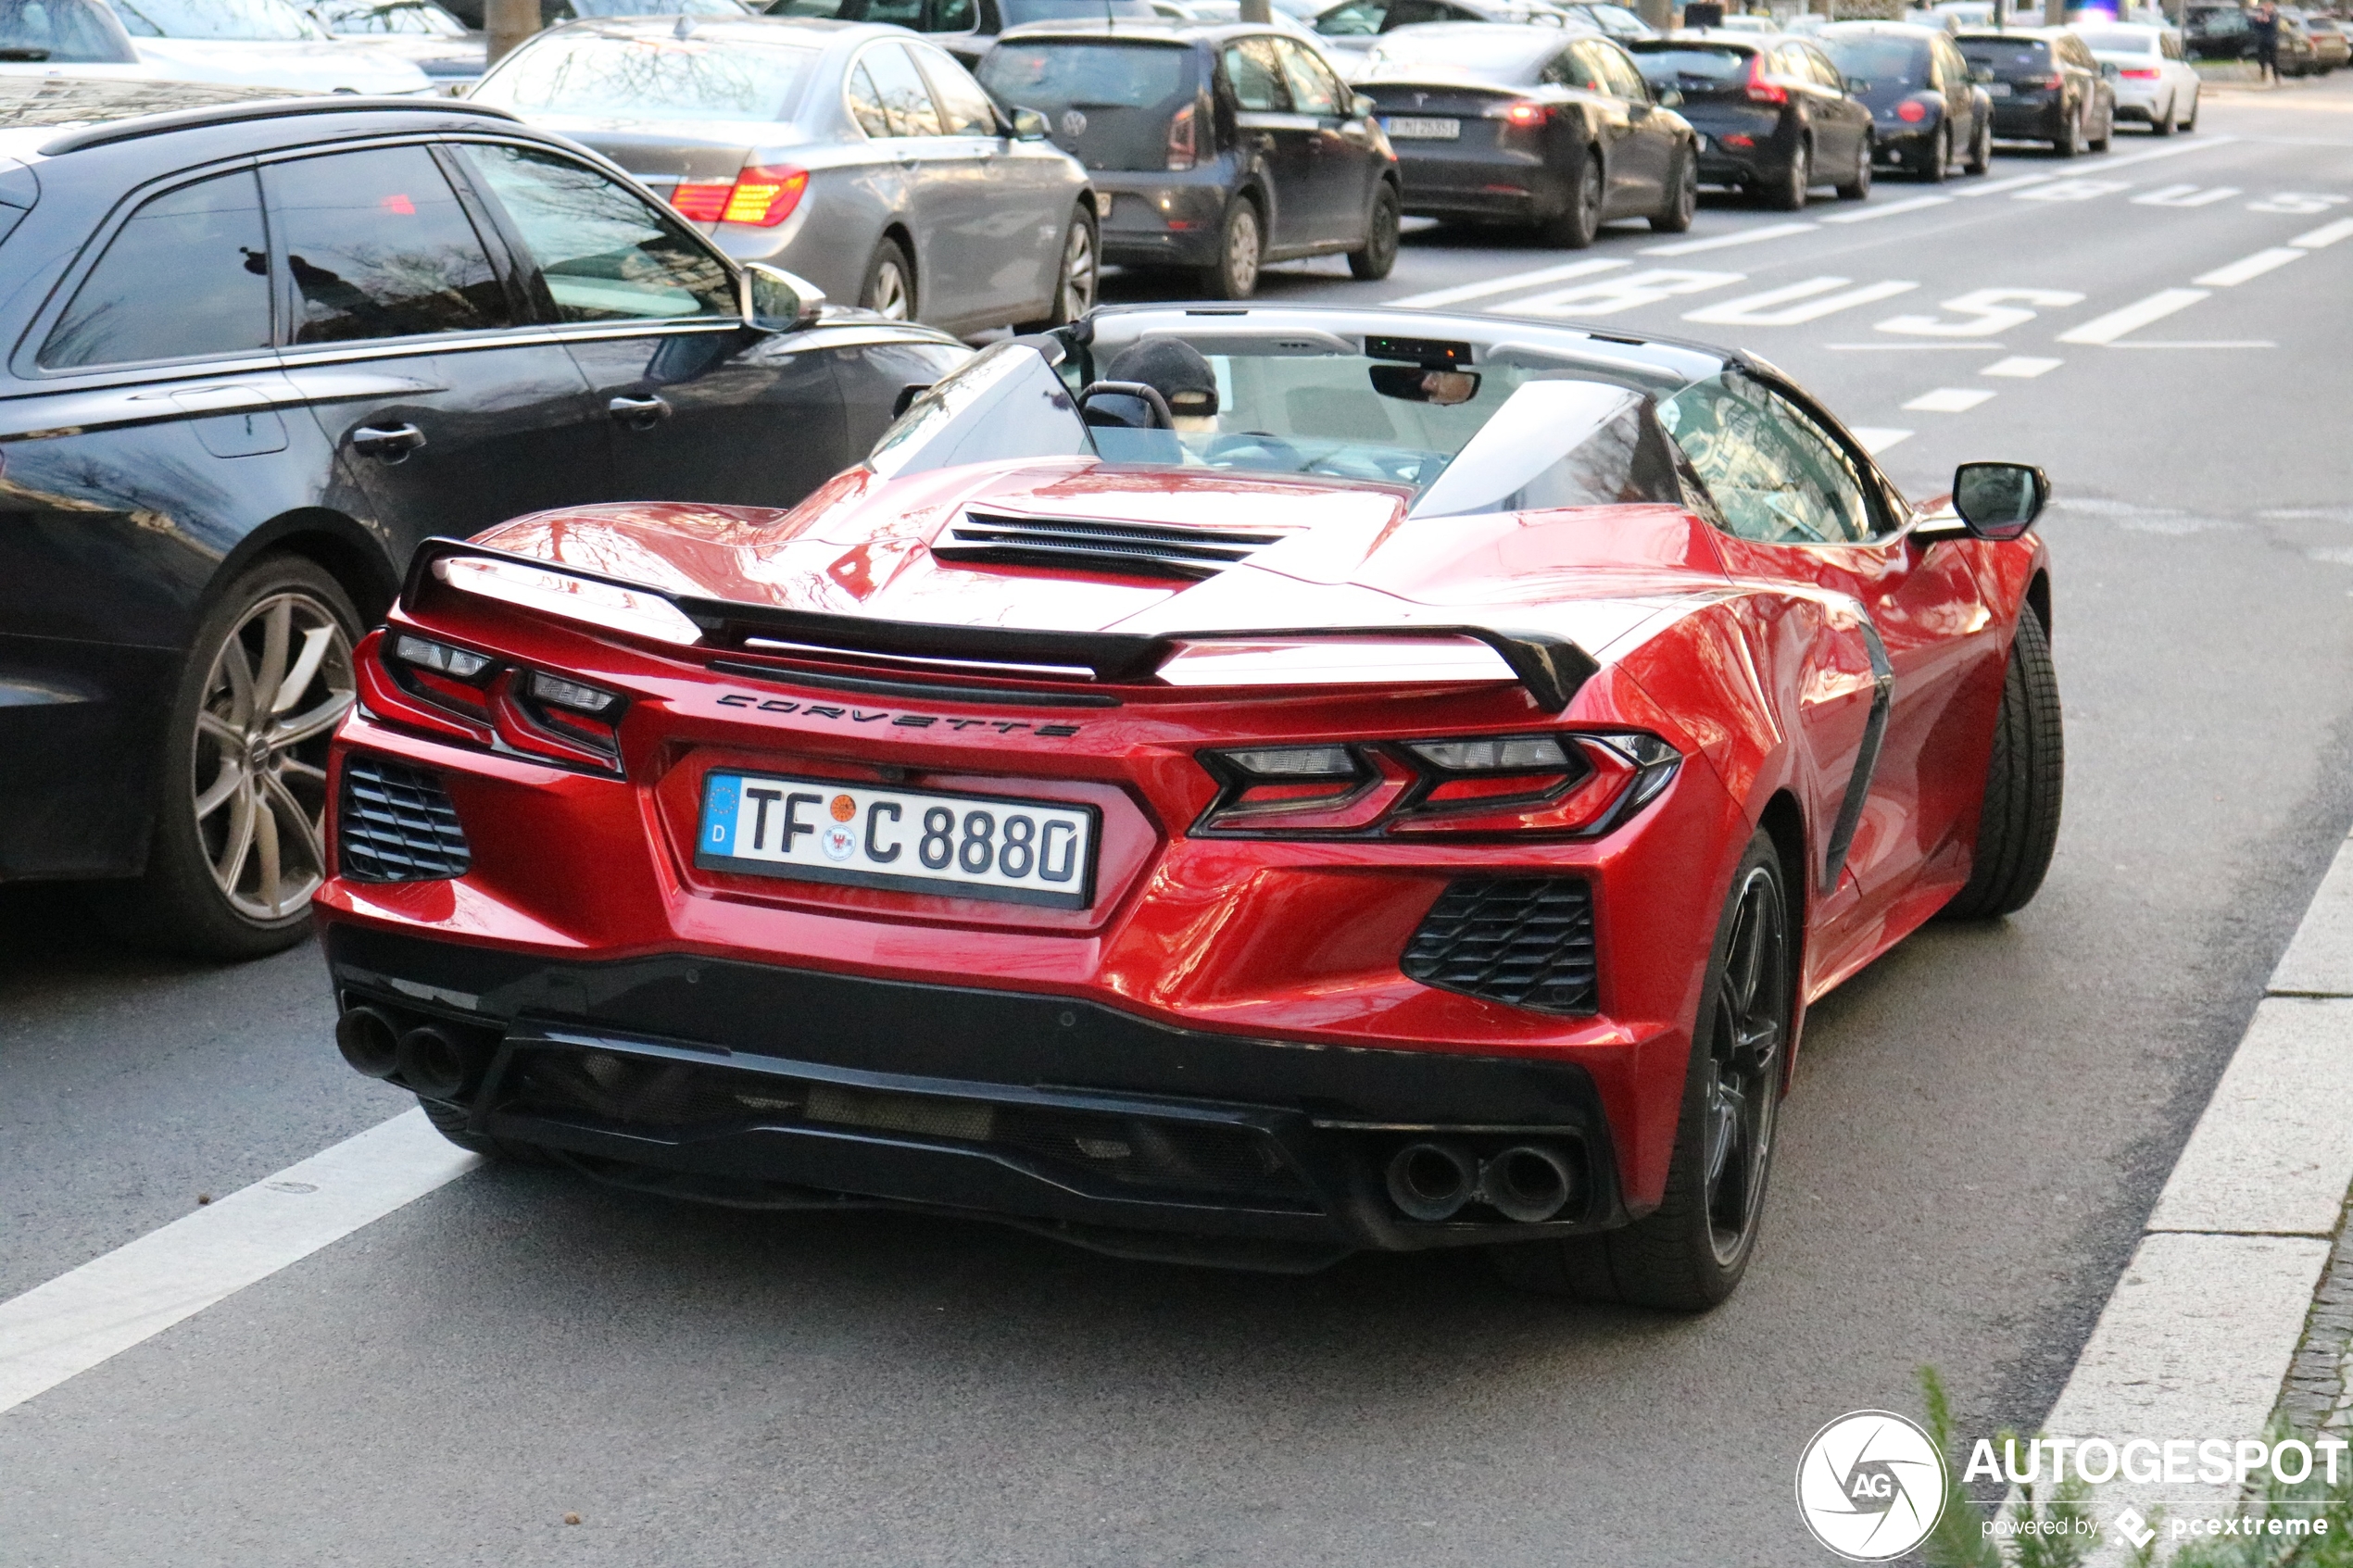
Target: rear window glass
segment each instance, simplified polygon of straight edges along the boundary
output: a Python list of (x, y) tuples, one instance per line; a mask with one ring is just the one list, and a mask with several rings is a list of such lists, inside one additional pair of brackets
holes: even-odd
[(816, 52), (796, 46), (697, 39), (591, 37), (549, 39), (520, 51), (472, 92), (472, 99), (518, 111), (590, 114), (607, 117), (765, 120), (784, 118)]
[(2042, 41), (2008, 41), (1991, 39), (1964, 39), (1957, 42), (1960, 52), (1972, 65), (1991, 68), (1998, 77), (2007, 73), (2044, 73), (2049, 66), (2049, 46)]
[(1818, 41), (1843, 76), (1867, 81), (1877, 86), (1909, 85), (1926, 81), (1928, 71), (1928, 49), (1908, 40), (1880, 37), (1834, 37), (1826, 35)]
[(1536, 70), (1559, 48), (1559, 34), (1529, 38), (1524, 29), (1494, 27), (1441, 35), (1411, 34), (1377, 45), (1373, 56), (1383, 63), (1425, 66), (1450, 66), (1469, 70), (1501, 72), (1515, 81), (1532, 80)]
[(1184, 48), (1076, 43), (1002, 43), (983, 60), (978, 78), (1000, 101), (1027, 107), (1152, 107), (1192, 92), (1196, 86), (1193, 51)]
[(0, 0), (0, 49), (44, 51), (47, 63), (129, 63), (136, 58), (93, 7), (93, 0)]
[(1655, 83), (1672, 84), (1680, 81), (1705, 84), (1730, 82), (1743, 75), (1754, 54), (1747, 50), (1682, 46), (1654, 48), (1637, 44), (1633, 48), (1635, 61), (1645, 78)]
[(113, 7), (128, 31), (135, 35), (227, 41), (287, 41), (326, 38), (327, 33), (284, 0), (113, 0)]
[(1156, 19), (1158, 16), (1147, 0), (1000, 0), (1004, 26), (1008, 28), (1040, 21), (1094, 20), (1109, 18)]
[(2129, 30), (2111, 29), (2108, 30), (2086, 30), (2081, 35), (2087, 45), (2095, 50), (2120, 53), (2149, 54), (2157, 52), (2157, 34)]

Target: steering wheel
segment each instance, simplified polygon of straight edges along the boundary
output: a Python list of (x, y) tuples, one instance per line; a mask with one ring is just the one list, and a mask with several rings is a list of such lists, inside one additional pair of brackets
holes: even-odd
[(1264, 450), (1273, 457), (1288, 464), (1291, 471), (1302, 471), (1308, 465), (1307, 456), (1292, 443), (1268, 433), (1245, 432), (1220, 436), (1209, 444), (1204, 453), (1204, 461), (1216, 466), (1235, 466), (1229, 462), (1221, 464), (1219, 460), (1251, 449)]

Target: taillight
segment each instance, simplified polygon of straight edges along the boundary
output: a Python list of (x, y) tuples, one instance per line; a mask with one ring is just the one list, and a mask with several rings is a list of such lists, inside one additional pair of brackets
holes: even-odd
[(2062, 85), (2064, 80), (2060, 74), (2055, 72), (2050, 74), (2020, 78), (2016, 83), (2018, 87), (2041, 90), (2057, 89)]
[(671, 206), (683, 217), (696, 222), (720, 221), (766, 227), (778, 226), (792, 215), (808, 185), (808, 171), (794, 167), (746, 165), (733, 182), (680, 182), (670, 194)]
[(2120, 69), (2120, 74), (2122, 78), (2135, 80), (2158, 80), (2161, 74), (2157, 69), (2128, 68)]
[(1745, 80), (1745, 96), (1754, 102), (1776, 105), (1782, 105), (1788, 103), (1788, 94), (1785, 88), (1767, 79), (1764, 70), (1764, 56), (1751, 56)]
[(388, 633), (377, 646), (384, 680), (363, 663), (361, 701), (370, 717), (489, 748), (615, 771), (621, 767), (618, 722), (628, 703), (623, 695), (571, 678), (513, 665), (504, 660), (409, 633)]
[(1549, 109), (1546, 105), (1531, 101), (1523, 100), (1511, 103), (1504, 111), (1504, 118), (1512, 125), (1523, 128), (1531, 128), (1543, 124), (1549, 117)]
[(1166, 152), (1166, 169), (1171, 171), (1184, 171), (1193, 169), (1198, 163), (1197, 121), (1196, 104), (1187, 104), (1173, 116), (1169, 126)]
[(1919, 123), (1927, 119), (1929, 111), (1926, 105), (1917, 100), (1907, 99), (1900, 104), (1895, 110), (1896, 118), (1906, 123)]

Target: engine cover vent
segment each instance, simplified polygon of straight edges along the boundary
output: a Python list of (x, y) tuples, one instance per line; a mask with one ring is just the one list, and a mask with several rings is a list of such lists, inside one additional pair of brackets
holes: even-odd
[(1284, 537), (1284, 533), (1099, 521), (1026, 517), (970, 511), (931, 547), (935, 558), (958, 563), (1013, 565), (1199, 580), (1213, 576)]

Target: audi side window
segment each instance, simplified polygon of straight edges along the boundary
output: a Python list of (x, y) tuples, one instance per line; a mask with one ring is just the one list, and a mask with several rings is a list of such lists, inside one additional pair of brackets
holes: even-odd
[(55, 369), (254, 352), (271, 345), (271, 307), (267, 244), (258, 189), (250, 169), (188, 184), (147, 200), (123, 225), (75, 295), (39, 353), (40, 364)]
[(1796, 408), (1745, 376), (1720, 375), (1686, 388), (1657, 405), (1660, 423), (1682, 450), (1717, 505), (1728, 533), (1760, 543), (1809, 545), (1861, 542), (1872, 535), (1871, 515), (1860, 475), (1852, 460)]
[(519, 233), (561, 320), (574, 322), (733, 316), (738, 313), (733, 275), (670, 215), (594, 169), (547, 152), (502, 144), (460, 144), (459, 156), (478, 185), (491, 193)]
[(264, 169), (265, 189), (297, 301), (293, 343), (316, 344), (473, 331), (512, 325), (508, 297), (481, 238), (428, 150), (412, 145), (308, 157)]
[(1281, 82), (1274, 53), (1267, 39), (1252, 37), (1228, 46), (1225, 52), (1225, 64), (1238, 107), (1244, 111), (1288, 112), (1290, 106)]

